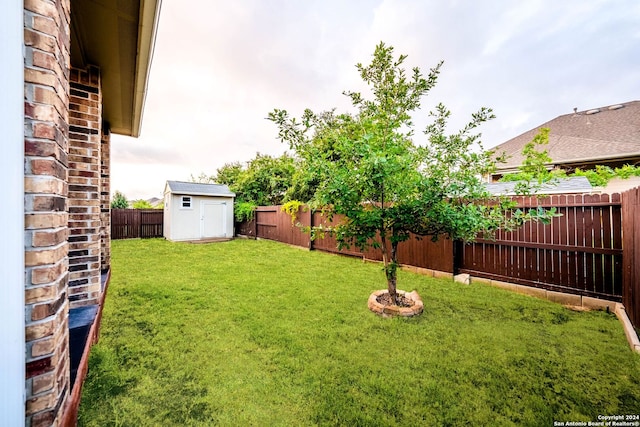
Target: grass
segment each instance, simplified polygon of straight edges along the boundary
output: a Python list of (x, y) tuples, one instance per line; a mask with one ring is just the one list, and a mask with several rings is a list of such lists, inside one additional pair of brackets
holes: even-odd
[(259, 426), (336, 425), (363, 426), (468, 425), (553, 425), (554, 421), (596, 421), (598, 415), (640, 414), (640, 357), (629, 349), (620, 324), (614, 316), (603, 312), (574, 312), (552, 303), (482, 285), (467, 286), (404, 272), (399, 274), (399, 289), (417, 290), (425, 302), (425, 313), (414, 319), (381, 319), (367, 310), (366, 302), (371, 291), (386, 287), (380, 266), (345, 257), (301, 250), (270, 241), (239, 240), (203, 245), (172, 243), (157, 239), (112, 242), (112, 279), (104, 312), (100, 342), (93, 348), (80, 408), (79, 426), (255, 425)]

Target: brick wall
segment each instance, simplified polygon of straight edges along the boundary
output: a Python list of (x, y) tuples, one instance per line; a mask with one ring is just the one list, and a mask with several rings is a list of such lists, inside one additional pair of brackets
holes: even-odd
[(69, 127), (69, 263), (69, 299), (71, 308), (98, 303), (100, 296), (101, 242), (101, 160), (102, 108), (100, 70), (96, 67), (90, 66), (85, 70), (71, 69), (70, 76)]
[(25, 385), (26, 399), (25, 415), (27, 424), (33, 427), (54, 424), (69, 393), (68, 310), (67, 294), (68, 278), (68, 224), (67, 207), (68, 185), (68, 88), (70, 17), (68, 0), (24, 0), (24, 77), (25, 113), (24, 140), (25, 162), (24, 167), (25, 251), (26, 381)]
[(110, 196), (110, 131), (107, 124), (103, 124), (101, 143), (101, 178), (100, 189), (101, 211), (101, 270), (105, 271), (110, 268), (111, 227)]

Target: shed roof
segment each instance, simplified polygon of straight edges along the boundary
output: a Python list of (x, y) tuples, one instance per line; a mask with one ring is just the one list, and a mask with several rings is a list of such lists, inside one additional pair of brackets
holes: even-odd
[[(541, 187), (537, 193), (540, 194), (557, 194), (580, 193), (587, 193), (591, 192), (593, 188), (587, 178), (583, 176), (579, 176), (573, 177), (552, 180), (541, 185)], [(515, 187), (518, 182), (499, 182), (495, 183), (489, 183), (485, 184), (488, 191), (494, 195), (515, 195)]]
[(165, 192), (166, 193), (170, 192), (176, 194), (210, 196), (235, 197), (235, 193), (231, 192), (227, 185), (219, 184), (208, 184), (187, 182), (175, 181), (167, 181)]
[(500, 172), (517, 168), (524, 159), (522, 152), (524, 145), (531, 141), (541, 128), (550, 128), (549, 144), (545, 147), (554, 165), (602, 162), (613, 160), (640, 157), (640, 101), (633, 101), (624, 103), (577, 112), (559, 116), (493, 148), (498, 153), (506, 153), (508, 158), (506, 163), (497, 165)]

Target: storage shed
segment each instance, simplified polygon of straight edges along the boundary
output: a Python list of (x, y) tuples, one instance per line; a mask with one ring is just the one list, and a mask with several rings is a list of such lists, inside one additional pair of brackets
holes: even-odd
[(217, 184), (208, 184), (174, 181), (167, 181), (164, 193), (164, 224), (163, 235), (167, 240), (176, 241), (185, 241), (202, 240), (218, 238), (232, 238), (234, 234), (234, 214), (233, 210), (235, 194), (229, 190), (228, 186)]

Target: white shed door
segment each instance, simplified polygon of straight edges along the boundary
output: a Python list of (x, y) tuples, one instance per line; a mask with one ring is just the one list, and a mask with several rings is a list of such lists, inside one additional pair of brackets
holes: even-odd
[(226, 202), (221, 202), (201, 201), (201, 238), (209, 238), (226, 237), (226, 212), (227, 206)]

